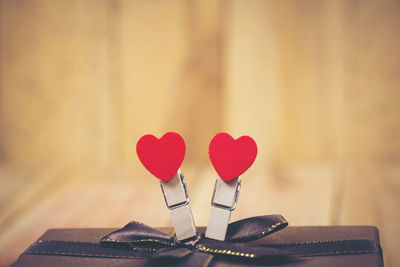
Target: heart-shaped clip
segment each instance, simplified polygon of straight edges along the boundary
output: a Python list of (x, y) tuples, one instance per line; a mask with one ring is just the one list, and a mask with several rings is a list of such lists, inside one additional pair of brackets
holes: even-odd
[(257, 146), (254, 140), (248, 136), (243, 136), (235, 140), (228, 133), (219, 133), (212, 138), (209, 147), (209, 157), (218, 175), (215, 185), (211, 205), (211, 213), (206, 232), (206, 237), (222, 241), (224, 242), (231, 213), (236, 207), (241, 186), (241, 181), (239, 177), (252, 165), (257, 155)]
[(186, 184), (183, 174), (179, 169), (183, 161), (185, 153), (185, 143), (182, 137), (178, 134), (174, 132), (168, 132), (159, 139), (152, 135), (145, 135), (138, 140), (136, 148), (137, 154), (140, 160), (146, 169), (160, 180), (161, 187), (167, 207), (170, 209), (172, 219), (177, 239), (181, 241), (196, 236), (196, 229), (193, 217), (189, 205), (189, 199), (187, 191)]

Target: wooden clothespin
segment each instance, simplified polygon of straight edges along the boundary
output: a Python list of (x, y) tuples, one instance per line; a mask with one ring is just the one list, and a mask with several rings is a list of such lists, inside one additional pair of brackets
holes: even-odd
[(179, 168), (183, 161), (185, 153), (185, 144), (183, 139), (178, 133), (170, 132), (164, 135), (159, 139), (152, 135), (144, 135), (138, 142), (136, 148), (138, 156), (144, 167), (160, 180), (160, 183), (166, 204), (170, 211), (175, 231), (176, 236), (178, 240), (185, 240), (196, 236), (196, 229), (193, 217), (189, 205), (189, 199), (185, 180), (183, 175)]
[(255, 142), (251, 137), (243, 136), (236, 140), (226, 133), (219, 133), (212, 138), (209, 147), (209, 155), (212, 163), (219, 176), (217, 177), (211, 204), (211, 213), (205, 236), (208, 238), (224, 241), (229, 223), (231, 212), (236, 208), (238, 200), (241, 184), (240, 175), (246, 171), (251, 166), (255, 159), (257, 154), (257, 146)]
[(166, 204), (170, 211), (176, 235), (178, 240), (184, 240), (196, 236), (196, 229), (194, 221), (189, 205), (189, 198), (184, 177), (181, 171), (180, 170), (174, 175), (172, 179), (167, 182), (160, 181), (160, 183)]
[(227, 229), (230, 218), (231, 212), (236, 208), (238, 200), (241, 184), (240, 177), (236, 178), (227, 182), (224, 181), (218, 176), (215, 184), (214, 191), (211, 203), (211, 213), (209, 221), (206, 232), (206, 237), (218, 240), (224, 241), (225, 239)]

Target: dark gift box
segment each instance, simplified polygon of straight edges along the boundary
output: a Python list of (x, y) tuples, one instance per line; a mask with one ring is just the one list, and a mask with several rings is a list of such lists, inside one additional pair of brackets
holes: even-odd
[(198, 228), (199, 235), (191, 241), (179, 242), (171, 235), (173, 229), (164, 228), (157, 230), (139, 223), (132, 222), (121, 229), (50, 229), (36, 242), (29, 247), (12, 266), (154, 266), (258, 266), (359, 266), (370, 267), (383, 266), (382, 254), (380, 246), (378, 230), (372, 226), (302, 226), (287, 227), (287, 222), (279, 215), (269, 215), (249, 218), (229, 224), (226, 240), (222, 242), (204, 238), (204, 227)]

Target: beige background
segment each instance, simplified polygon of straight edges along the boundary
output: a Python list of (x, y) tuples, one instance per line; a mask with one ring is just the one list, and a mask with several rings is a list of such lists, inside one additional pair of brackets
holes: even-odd
[(215, 176), (207, 157), (208, 142), (218, 131), (227, 131), (237, 138), (246, 133), (258, 142), (259, 154), (255, 164), (243, 177), (243, 185), (238, 208), (233, 215), (233, 220), (249, 216), (273, 213), (283, 214), (292, 225), (376, 225), (380, 228), (386, 266), (400, 265), (398, 224), (400, 200), (400, 55), (400, 3), (396, 1), (352, 1), (338, 0), (288, 1), (194, 1), (62, 0), (24, 1), (0, 0), (0, 266), (7, 266), (33, 241), (49, 227), (119, 227), (133, 219), (155, 226), (171, 224), (157, 181), (140, 165), (135, 153), (135, 143), (142, 134), (151, 133), (160, 136), (167, 131), (178, 131), (186, 139), (187, 153), (182, 169), (187, 178), (193, 211), (197, 225), (205, 225), (208, 220), (210, 199)]

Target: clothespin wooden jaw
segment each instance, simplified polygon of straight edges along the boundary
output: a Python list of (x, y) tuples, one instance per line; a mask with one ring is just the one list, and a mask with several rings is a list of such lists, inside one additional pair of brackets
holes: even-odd
[(166, 204), (171, 213), (172, 220), (174, 227), (177, 239), (181, 241), (181, 240), (185, 240), (196, 236), (196, 229), (193, 217), (189, 206), (189, 202), (190, 202), (186, 186), (185, 178), (179, 169), (172, 179), (167, 182), (160, 181), (161, 188), (163, 193)]
[(241, 186), (241, 181), (239, 177), (238, 177), (227, 182), (224, 181), (218, 176), (215, 184), (214, 191), (211, 203), (211, 213), (205, 236), (208, 238), (224, 241), (231, 213), (237, 206), (238, 199)]

